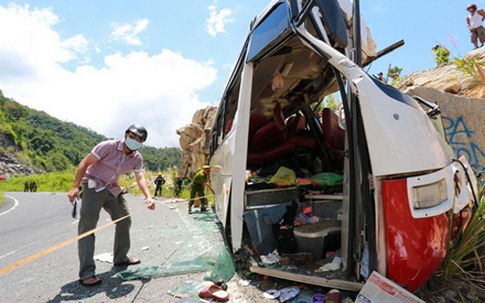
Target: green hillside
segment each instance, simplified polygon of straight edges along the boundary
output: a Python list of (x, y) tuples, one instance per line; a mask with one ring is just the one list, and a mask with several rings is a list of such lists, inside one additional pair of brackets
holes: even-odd
[[(77, 165), (82, 159), (98, 143), (109, 138), (83, 127), (68, 122), (64, 122), (49, 115), (44, 112), (32, 109), (4, 96), (0, 89), (0, 150), (12, 154), (30, 163), (34, 166), (47, 172), (65, 171)], [(157, 148), (144, 145), (141, 149), (145, 162), (145, 168), (150, 171), (158, 171), (181, 166), (181, 150), (177, 148)]]

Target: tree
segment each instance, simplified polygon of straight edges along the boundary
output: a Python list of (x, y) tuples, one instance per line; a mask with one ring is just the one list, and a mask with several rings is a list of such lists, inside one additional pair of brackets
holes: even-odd
[(341, 102), (337, 102), (337, 100), (334, 95), (334, 94), (327, 96), (324, 100), (324, 106), (333, 110), (333, 111), (337, 111), (339, 106), (339, 103)]
[(60, 171), (64, 171), (73, 166), (72, 165), (72, 164), (67, 157), (66, 157), (60, 153), (52, 151), (47, 153), (46, 158), (45, 165), (45, 169), (47, 172)]

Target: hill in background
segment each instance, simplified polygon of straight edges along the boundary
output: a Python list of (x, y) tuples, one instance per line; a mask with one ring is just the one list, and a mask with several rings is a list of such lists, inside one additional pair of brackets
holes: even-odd
[[(67, 122), (62, 121), (51, 116), (44, 112), (35, 110), (20, 104), (12, 99), (5, 97), (0, 89), (0, 175), (12, 174), (17, 175), (26, 175), (45, 172), (65, 171), (77, 165), (91, 150), (96, 144), (109, 138), (99, 134), (92, 130)], [(181, 150), (177, 148), (159, 148), (144, 146), (140, 149), (143, 155), (145, 168), (150, 171), (161, 171), (175, 166), (180, 168), (181, 162)], [(124, 130), (120, 130), (120, 136)]]

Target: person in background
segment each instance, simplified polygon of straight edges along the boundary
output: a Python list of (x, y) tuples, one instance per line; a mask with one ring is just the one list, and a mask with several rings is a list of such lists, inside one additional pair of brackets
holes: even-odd
[(35, 180), (31, 180), (29, 185), (30, 191), (31, 192), (36, 192), (38, 187), (37, 182)]
[(156, 197), (158, 192), (158, 196), (161, 196), (162, 192), (162, 188), (163, 184), (165, 184), (166, 181), (165, 180), (161, 174), (158, 174), (157, 178), (154, 181), (154, 182), (156, 186), (154, 197), (155, 195)]
[(200, 203), (200, 208), (201, 212), (207, 211), (207, 199), (205, 196), (204, 190), (206, 186), (214, 193), (208, 182), (208, 180), (210, 173), (210, 166), (204, 164), (203, 168), (196, 173), (192, 181), (192, 183), (190, 195), (190, 199), (188, 203), (188, 213), (191, 214), (192, 212), (192, 207), (194, 203), (196, 195), (198, 196)]
[[(80, 219), (78, 225), (78, 235), (83, 234), (96, 228), (101, 208), (108, 213), (113, 221), (124, 218), (116, 223), (113, 258), (114, 266), (126, 266), (140, 263), (140, 259), (130, 258), (126, 255), (130, 248), (130, 234), (131, 220), (123, 193), (123, 189), (118, 183), (120, 175), (129, 172), (133, 171), (138, 185), (146, 199), (148, 209), (155, 210), (155, 204), (151, 196), (143, 171), (143, 159), (138, 150), (147, 138), (147, 130), (141, 125), (133, 124), (125, 131), (124, 140), (112, 140), (104, 141), (95, 146), (92, 150), (80, 163), (76, 172), (73, 186), (67, 195), (71, 203), (80, 198), (80, 185), (82, 185), (83, 193), (83, 201), (80, 212)], [(95, 273), (96, 266), (94, 260), (95, 238), (93, 233), (78, 240), (78, 254), (80, 263), (79, 282), (86, 287), (101, 284), (101, 279)]]
[(387, 83), (386, 79), (383, 77), (383, 73), (381, 72), (379, 72), (378, 74), (378, 78), (377, 76), (378, 80), (379, 80), (384, 83)]
[(182, 177), (177, 177), (175, 184), (175, 196), (179, 197), (182, 189), (183, 179)]
[(482, 9), (478, 10), (476, 4), (471, 4), (467, 7), (467, 11), (471, 14), (466, 17), (467, 26), (470, 31), (471, 38), (471, 42), (473, 43), (475, 49), (478, 48), (478, 38), (480, 41), (482, 47), (485, 42), (485, 30), (482, 24), (485, 19), (485, 11)]

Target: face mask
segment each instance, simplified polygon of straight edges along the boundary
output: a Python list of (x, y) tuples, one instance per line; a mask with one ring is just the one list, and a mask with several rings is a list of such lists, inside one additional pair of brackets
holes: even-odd
[(132, 151), (138, 150), (141, 146), (142, 144), (139, 142), (135, 140), (130, 138), (126, 138), (125, 143), (129, 150), (130, 149)]

